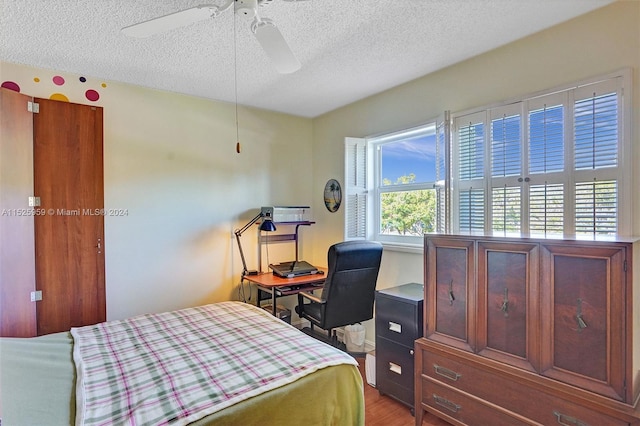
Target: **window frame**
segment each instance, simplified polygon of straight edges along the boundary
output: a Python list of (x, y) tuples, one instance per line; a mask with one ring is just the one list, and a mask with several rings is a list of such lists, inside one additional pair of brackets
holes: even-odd
[[(623, 69), (609, 74), (584, 80), (578, 83), (550, 89), (509, 101), (454, 113), (451, 114), (452, 152), (451, 160), (452, 172), (451, 176), (452, 194), (451, 230), (455, 233), (470, 231), (461, 227), (460, 196), (472, 186), (478, 191), (483, 191), (484, 217), (484, 228), (476, 232), (508, 234), (508, 232), (494, 230), (491, 218), (493, 201), (491, 195), (493, 190), (498, 187), (494, 184), (502, 181), (509, 182), (509, 178), (495, 178), (491, 176), (491, 131), (492, 119), (498, 115), (493, 112), (504, 109), (511, 111), (521, 108), (521, 134), (522, 176), (533, 177), (529, 169), (529, 115), (544, 98), (564, 98), (564, 168), (563, 172), (556, 172), (552, 183), (564, 182), (564, 233), (551, 235), (575, 235), (576, 231), (575, 191), (577, 183), (585, 183), (585, 176), (600, 176), (602, 180), (613, 179), (617, 180), (617, 230), (616, 235), (625, 236), (631, 235), (632, 229), (631, 198), (631, 129), (630, 120), (632, 115), (631, 84), (631, 69)], [(618, 105), (618, 165), (614, 168), (597, 169), (583, 171), (575, 169), (573, 152), (574, 148), (574, 113), (575, 99), (584, 99), (573, 95), (589, 88), (615, 85)], [(484, 141), (484, 176), (470, 183), (460, 179), (460, 124), (464, 118), (472, 122), (481, 121), (484, 125), (483, 137)], [(530, 225), (529, 218), (531, 213), (529, 189), (535, 184), (532, 177), (530, 182), (521, 182), (521, 227), (518, 233), (529, 234)]]
[[(435, 124), (437, 154), (436, 159), (436, 181), (433, 187), (437, 190), (436, 211), (436, 233), (453, 233), (470, 232), (459, 227), (461, 190), (483, 191), (484, 200), (480, 211), (484, 225), (478, 232), (494, 234), (490, 218), (492, 201), (490, 195), (492, 190), (489, 159), (491, 155), (490, 149), (491, 109), (513, 109), (516, 103), (521, 111), (521, 163), (523, 176), (534, 176), (529, 171), (530, 114), (546, 100), (562, 99), (563, 115), (562, 121), (564, 144), (563, 153), (564, 171), (544, 172), (552, 178), (549, 182), (532, 179), (530, 183), (521, 185), (521, 234), (529, 234), (531, 207), (531, 187), (538, 191), (557, 191), (557, 184), (562, 183), (564, 190), (562, 197), (563, 224), (564, 234), (546, 234), (551, 238), (571, 234), (575, 229), (576, 208), (574, 198), (576, 183), (585, 182), (580, 176), (591, 171), (566, 174), (567, 169), (574, 167), (573, 148), (573, 110), (575, 99), (569, 94), (588, 86), (616, 79), (618, 98), (618, 164), (614, 173), (617, 184), (617, 236), (630, 236), (632, 232), (632, 129), (632, 69), (626, 68), (606, 74), (497, 103), (454, 113), (445, 111), (443, 115), (407, 129), (367, 138), (345, 138), (345, 239), (374, 239), (397, 251), (417, 253), (422, 251), (423, 237), (401, 237), (404, 241), (381, 235), (376, 231), (380, 227), (379, 191), (374, 183), (374, 174), (376, 157), (371, 140), (400, 134), (419, 127)], [(458, 157), (461, 149), (458, 143), (457, 120), (465, 116), (481, 120), (484, 125), (484, 151), (483, 178), (460, 185)], [(348, 184), (353, 175), (361, 174), (356, 185)], [(358, 152), (358, 161), (353, 161), (351, 152)], [(357, 199), (355, 212), (351, 200)]]
[[(422, 249), (424, 235), (409, 236), (405, 235), (392, 235), (380, 233), (381, 223), (381, 198), (383, 194), (420, 190), (432, 190), (437, 191), (437, 181), (420, 183), (382, 185), (382, 163), (381, 146), (388, 143), (397, 142), (422, 133), (434, 136), (434, 150), (437, 143), (438, 119), (433, 119), (418, 125), (401, 130), (364, 138), (345, 138), (345, 175), (348, 181), (346, 191), (347, 201), (345, 211), (345, 239), (368, 239), (378, 241), (389, 247), (403, 248), (409, 251), (413, 248)], [(359, 198), (362, 207), (362, 200), (366, 199), (366, 213), (362, 214), (354, 211), (354, 200)], [(360, 183), (365, 182), (365, 186), (350, 185), (349, 181), (353, 180), (355, 175), (359, 175)], [(364, 224), (365, 232), (352, 232), (359, 227), (353, 223)], [(367, 170), (363, 176), (352, 167), (360, 168), (364, 165)], [(364, 161), (355, 159), (354, 156), (363, 155), (367, 155)], [(438, 157), (434, 162), (434, 174), (436, 171)], [(438, 207), (436, 203), (436, 228), (437, 224)]]

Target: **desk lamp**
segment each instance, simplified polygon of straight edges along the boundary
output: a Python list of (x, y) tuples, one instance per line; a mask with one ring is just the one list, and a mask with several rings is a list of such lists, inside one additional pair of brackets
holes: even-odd
[(249, 275), (257, 275), (257, 270), (248, 270), (241, 243), (240, 237), (246, 230), (260, 219), (265, 218), (260, 225), (260, 231), (266, 231), (271, 232), (277, 230), (272, 220), (273, 216), (273, 207), (262, 207), (261, 210), (254, 218), (241, 228), (237, 229), (234, 233), (236, 237), (241, 257), (243, 268), (242, 277)]

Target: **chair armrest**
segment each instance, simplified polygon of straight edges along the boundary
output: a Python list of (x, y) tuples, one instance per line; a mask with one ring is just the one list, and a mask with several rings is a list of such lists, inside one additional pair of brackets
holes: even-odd
[(299, 295), (299, 299), (304, 298), (305, 298), (317, 303), (324, 304), (326, 303), (326, 300), (324, 300), (317, 296), (311, 293), (307, 292), (299, 292), (298, 295)]

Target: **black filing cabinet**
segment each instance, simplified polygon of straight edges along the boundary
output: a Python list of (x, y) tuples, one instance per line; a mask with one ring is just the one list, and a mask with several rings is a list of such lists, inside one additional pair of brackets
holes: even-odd
[(414, 341), (422, 336), (424, 285), (416, 283), (410, 283), (399, 286), (376, 291), (375, 305), (376, 353), (376, 386), (380, 394), (384, 394), (390, 396), (412, 408), (413, 413), (414, 397)]

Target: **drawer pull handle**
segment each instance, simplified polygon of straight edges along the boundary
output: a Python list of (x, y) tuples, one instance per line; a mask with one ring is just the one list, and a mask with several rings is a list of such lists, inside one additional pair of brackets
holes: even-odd
[(453, 381), (457, 381), (461, 376), (461, 374), (441, 366), (440, 366), (436, 364), (433, 365), (435, 373)]
[(390, 362), (389, 363), (389, 370), (399, 375), (403, 374), (402, 373), (402, 368), (400, 365)]
[(401, 324), (396, 323), (389, 321), (389, 330), (398, 333), (402, 333), (402, 328)]
[(454, 413), (456, 413), (463, 407), (435, 394), (433, 394), (433, 398), (436, 404), (441, 406), (450, 411)]
[(557, 417), (557, 421), (560, 425), (567, 426), (588, 426), (588, 424), (580, 420), (570, 416), (565, 415), (557, 411), (553, 411), (554, 415)]

